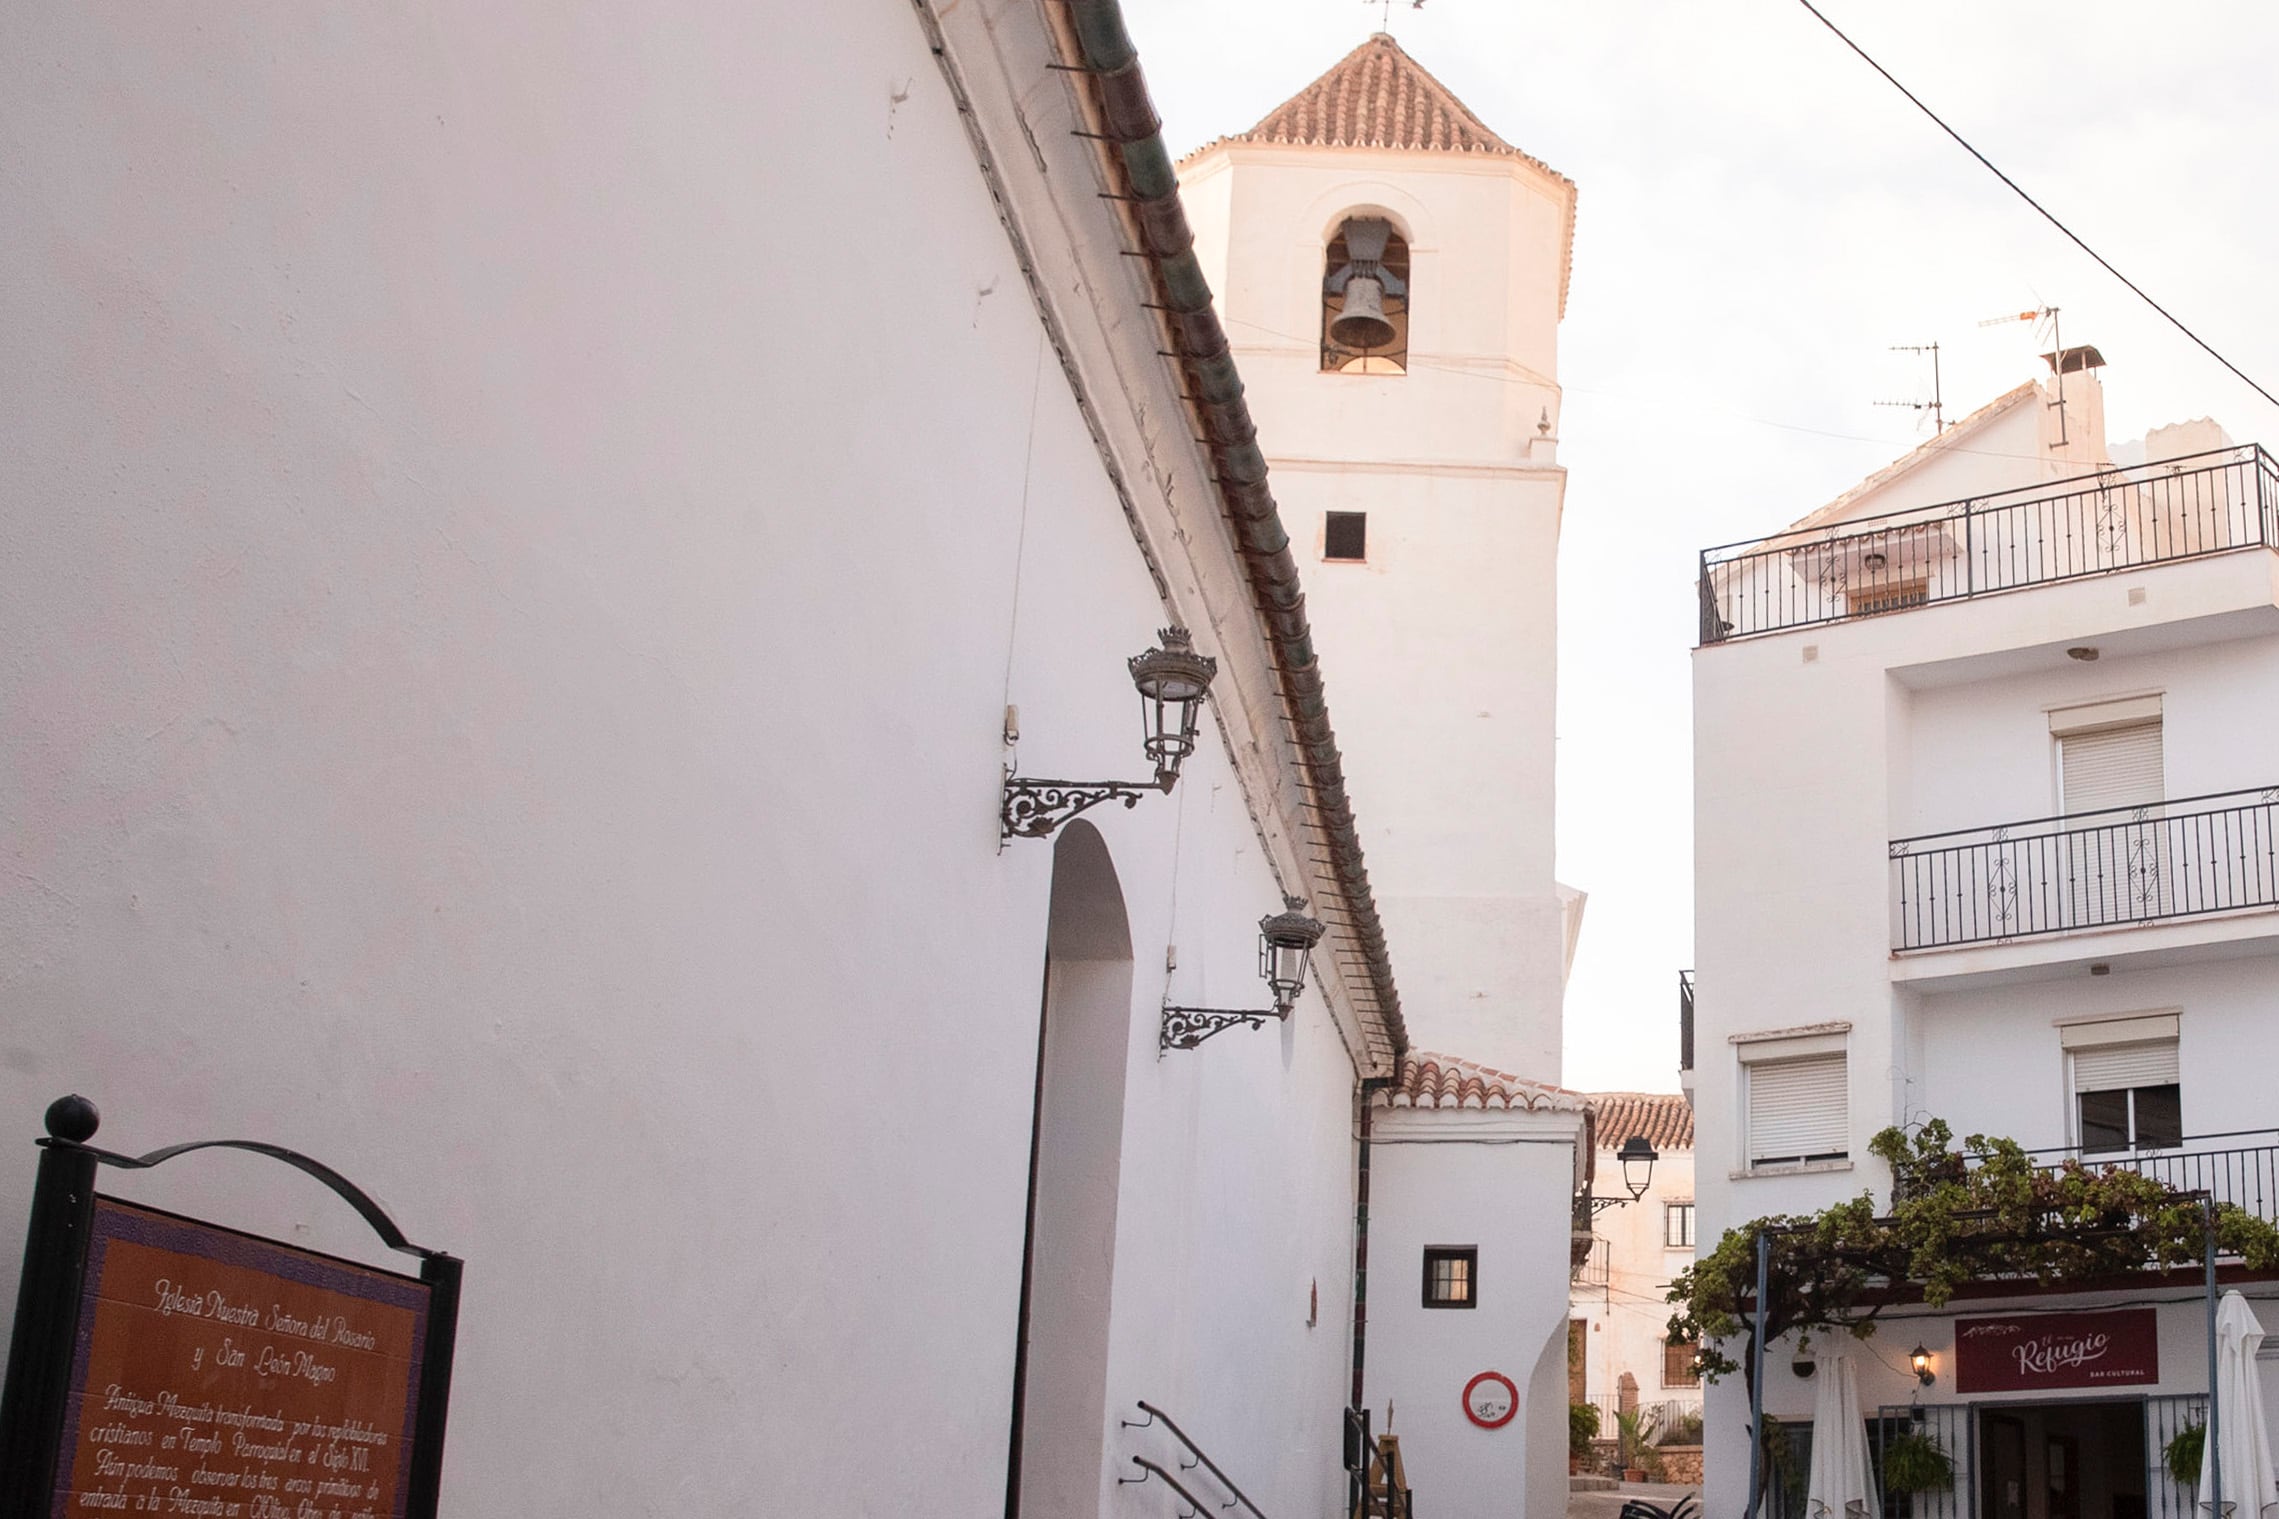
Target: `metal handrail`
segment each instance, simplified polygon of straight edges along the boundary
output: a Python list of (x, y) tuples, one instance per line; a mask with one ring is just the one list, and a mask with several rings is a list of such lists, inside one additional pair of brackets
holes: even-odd
[[(1138, 1456), (1132, 1456), (1132, 1464), (1160, 1478), (1189, 1505), (1197, 1516), (1203, 1512), (1203, 1503), (1167, 1471), (1158, 1464)], [(1141, 1478), (1131, 1479), (1119, 1478), (1119, 1484), (1135, 1484), (1144, 1482), (1148, 1479), (1144, 1474)]]
[(1697, 586), (1702, 646), (1768, 633), (1844, 621), (2145, 566), (2196, 559), (2255, 547), (2279, 548), (2279, 463), (2255, 443), (2125, 466), (1938, 503), (1804, 527), (1707, 548), (1699, 552)]
[[(2230, 1150), (2262, 1147), (2232, 1146), (2223, 1151), (2198, 1151), (2193, 1148), (2206, 1141), (2223, 1139), (2268, 1138), (2273, 1145), (2279, 1145), (2279, 1128), (2260, 1128), (2183, 1136), (2176, 1145), (2129, 1152), (2088, 1152), (2093, 1155), (2120, 1154), (2133, 1158), (2140, 1156), (2171, 1157), (2187, 1153), (2226, 1153)], [(2047, 1156), (2083, 1158), (2083, 1148), (2079, 1145), (2046, 1147), (2025, 1151), (2028, 1158)], [(2123, 1162), (2085, 1159), (2083, 1164), (2118, 1164)]]
[(1908, 846), (1977, 834), (2013, 834), (2054, 824), (2072, 825), (2049, 832), (2077, 831), (2085, 827), (2112, 826), (2087, 821), (2107, 817), (2119, 822), (2156, 821), (2155, 812), (2165, 814), (2165, 809), (2190, 808), (2202, 803), (2253, 798), (2251, 804), (2279, 802), (2279, 785), (2267, 785), (2175, 798), (2166, 798), (2085, 811), (1921, 834), (1892, 840), (1889, 848), (1895, 858), (1908, 852)]
[(2279, 907), (2279, 786), (2266, 786), (1897, 839), (1887, 845), (1893, 893), (1893, 949), (1903, 952), (2007, 941), (2087, 929), (2100, 929)]
[[(1967, 510), (1986, 512), (2073, 492), (2069, 489), (2111, 480), (2132, 470), (2160, 470), (2176, 474), (2181, 466), (2197, 466), (2199, 462), (2246, 463), (2242, 455), (2254, 454), (2265, 466), (2279, 471), (2279, 463), (2258, 443), (2248, 443), (2135, 465), (2119, 465), (2074, 476), (1861, 517), (1852, 517), (1815, 527), (1792, 527), (1773, 533), (1711, 546), (1701, 551), (1704, 555), (1794, 540), (1801, 547), (1827, 541), (1822, 535), (1830, 528), (1913, 526), (1917, 522), (1962, 515)], [(2001, 501), (2001, 507), (1983, 504)]]
[[(2056, 1175), (2072, 1162), (2089, 1171), (2128, 1169), (2150, 1177), (2177, 1190), (2177, 1195), (2204, 1196), (2270, 1221), (2279, 1221), (2279, 1129), (2267, 1128), (2182, 1136), (2177, 1144), (2154, 1148), (2087, 1151), (2080, 1145), (2045, 1147), (2024, 1152), (2036, 1172)], [(1907, 1166), (1894, 1178), (1901, 1196), (1908, 1191), (1916, 1170)], [(2262, 1141), (2219, 1145), (2215, 1141)]]
[[(1169, 1415), (1144, 1400), (1138, 1400), (1136, 1406), (1150, 1416), (1150, 1423), (1159, 1420), (1186, 1449), (1257, 1519), (1267, 1519), (1262, 1511), (1245, 1495), (1208, 1454), (1201, 1449)], [(1151, 1466), (1170, 1481), (1168, 1475), (1135, 1457), (1135, 1462)], [(1148, 1425), (1134, 1425), (1122, 1420), (1126, 1428), (1144, 1428)]]

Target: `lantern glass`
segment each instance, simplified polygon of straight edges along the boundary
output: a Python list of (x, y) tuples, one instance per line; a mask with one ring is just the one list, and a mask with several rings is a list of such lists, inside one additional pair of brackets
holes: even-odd
[(1301, 898), (1285, 897), (1286, 911), (1260, 920), (1260, 973), (1272, 990), (1277, 1011), (1286, 1016), (1304, 990), (1308, 973), (1311, 950), (1324, 934), (1324, 925), (1302, 912)]
[(1196, 652), (1186, 628), (1174, 626), (1160, 630), (1161, 644), (1127, 662), (1143, 706), (1143, 747), (1165, 789), (1176, 777), (1182, 761), (1194, 751), (1202, 701), (1215, 674), (1216, 659)]
[(1659, 1156), (1645, 1136), (1635, 1134), (1625, 1141), (1618, 1153), (1623, 1169), (1625, 1186), (1633, 1200), (1641, 1198), (1649, 1186), (1653, 1167)]

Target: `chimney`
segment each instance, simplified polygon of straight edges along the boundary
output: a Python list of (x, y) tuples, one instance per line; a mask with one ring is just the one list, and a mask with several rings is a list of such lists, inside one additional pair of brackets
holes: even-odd
[(2057, 478), (2109, 467), (2101, 371), (2106, 361), (2093, 345), (2070, 346), (2041, 356), (2053, 372), (2050, 380), (2041, 385), (2045, 403), (2042, 433), (2043, 451)]

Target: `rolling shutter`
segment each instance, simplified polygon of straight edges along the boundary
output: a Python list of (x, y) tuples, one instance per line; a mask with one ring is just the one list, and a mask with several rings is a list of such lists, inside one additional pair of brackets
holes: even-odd
[(2077, 1093), (2113, 1091), (2139, 1087), (2177, 1085), (2180, 1081), (2177, 1043), (2173, 1040), (2160, 1043), (2103, 1046), (2073, 1050), (2074, 1086)]
[(2162, 800), (2164, 782), (2161, 722), (2156, 721), (2063, 736), (2059, 741), (2063, 813), (2071, 815)]
[(1845, 1056), (1835, 1054), (1775, 1062), (1756, 1063), (1748, 1065), (1748, 1161), (1752, 1165), (1848, 1154), (1848, 1111)]

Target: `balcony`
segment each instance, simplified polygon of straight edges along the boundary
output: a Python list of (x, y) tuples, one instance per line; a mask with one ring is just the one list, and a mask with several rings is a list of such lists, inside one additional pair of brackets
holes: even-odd
[(2266, 1129), (2184, 1137), (2177, 1147), (2154, 1151), (2085, 1153), (2077, 1147), (2028, 1151), (2038, 1170), (2055, 1172), (2072, 1160), (2091, 1170), (2122, 1169), (2137, 1171), (2175, 1190), (2207, 1192), (2217, 1203), (2233, 1205), (2258, 1218), (2279, 1223), (2279, 1130)]
[(2150, 804), (1894, 840), (1889, 847), (1894, 896), (1894, 949), (1900, 952), (1960, 947), (2279, 906), (2279, 785)]
[(2257, 444), (2232, 448), (1755, 539), (1702, 551), (1698, 582), (1702, 645), (1878, 615), (2144, 566), (2187, 560), (2249, 548), (2279, 548), (2279, 464)]
[(1690, 1073), (1694, 1067), (1694, 992), (1693, 971), (1689, 969), (1678, 972), (1679, 990), (1679, 1035), (1681, 1062), (1680, 1073)]

